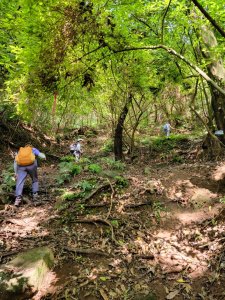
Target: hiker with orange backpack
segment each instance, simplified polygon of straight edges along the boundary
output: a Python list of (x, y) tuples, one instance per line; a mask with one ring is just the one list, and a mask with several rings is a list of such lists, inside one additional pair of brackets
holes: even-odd
[(16, 179), (16, 189), (15, 193), (16, 197), (14, 204), (15, 206), (19, 206), (21, 204), (22, 200), (23, 189), (26, 177), (29, 174), (32, 180), (32, 186), (33, 200), (35, 203), (36, 199), (37, 201), (39, 188), (37, 170), (37, 162), (36, 157), (38, 157), (42, 159), (46, 159), (46, 157), (44, 153), (42, 153), (37, 149), (29, 145), (24, 146), (26, 147), (20, 147), (19, 151), (15, 158), (14, 164), (14, 168)]

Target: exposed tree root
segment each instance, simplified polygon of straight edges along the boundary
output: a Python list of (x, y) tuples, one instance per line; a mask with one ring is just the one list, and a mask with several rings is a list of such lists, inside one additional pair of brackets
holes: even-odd
[(116, 239), (115, 240), (114, 232), (112, 224), (108, 221), (107, 220), (94, 218), (95, 219), (80, 219), (74, 220), (71, 222), (76, 223), (102, 223), (109, 226), (111, 230), (111, 239), (118, 245), (120, 245)]
[(90, 194), (83, 199), (83, 202), (85, 202), (89, 200), (95, 196), (97, 194), (101, 192), (103, 192), (101, 191), (107, 189), (111, 187), (111, 183), (110, 182), (106, 182), (108, 183), (105, 183), (100, 186), (96, 189)]
[(87, 254), (96, 255), (107, 256), (108, 258), (109, 254), (106, 253), (95, 249), (84, 249), (80, 248), (66, 247), (62, 248), (67, 251), (72, 252), (78, 254)]

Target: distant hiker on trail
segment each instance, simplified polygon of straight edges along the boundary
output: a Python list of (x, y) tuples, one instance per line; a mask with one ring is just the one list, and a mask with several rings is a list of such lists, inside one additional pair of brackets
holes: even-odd
[(75, 143), (70, 145), (70, 153), (74, 155), (77, 162), (80, 158), (82, 153), (81, 145), (81, 141), (82, 143), (83, 139), (78, 139)]
[(164, 133), (166, 136), (168, 138), (170, 134), (171, 127), (169, 122), (167, 122), (163, 125), (163, 129)]
[(36, 200), (37, 202), (39, 188), (37, 170), (37, 162), (36, 157), (38, 157), (42, 159), (46, 159), (46, 157), (44, 153), (42, 153), (37, 149), (29, 145), (24, 146), (26, 147), (20, 147), (20, 148), (15, 158), (14, 164), (14, 168), (16, 179), (16, 192), (15, 190), (16, 198), (14, 204), (15, 206), (19, 206), (21, 204), (22, 200), (23, 189), (26, 177), (29, 174), (32, 180), (32, 188), (33, 198), (34, 204)]

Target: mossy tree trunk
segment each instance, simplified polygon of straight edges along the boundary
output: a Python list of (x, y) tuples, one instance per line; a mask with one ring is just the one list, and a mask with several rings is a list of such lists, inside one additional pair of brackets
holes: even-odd
[[(204, 50), (202, 50), (203, 55), (209, 62), (207, 66), (208, 74), (221, 88), (225, 89), (225, 71), (222, 59), (218, 57), (218, 55), (215, 50), (215, 48), (217, 45), (217, 41), (213, 32), (206, 26), (202, 26), (201, 30), (201, 34), (204, 45)], [(210, 85), (211, 95), (211, 103), (214, 115), (216, 125), (218, 130), (223, 130), (225, 133), (225, 95), (223, 94), (217, 89), (214, 86)], [(225, 145), (225, 136), (222, 137), (222, 141)]]

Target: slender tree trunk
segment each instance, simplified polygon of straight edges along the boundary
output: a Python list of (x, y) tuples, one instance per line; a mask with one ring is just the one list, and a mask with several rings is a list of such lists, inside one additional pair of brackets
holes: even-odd
[(122, 149), (123, 143), (123, 129), (125, 120), (129, 110), (129, 106), (132, 101), (132, 96), (133, 95), (129, 94), (128, 98), (124, 106), (118, 119), (118, 120), (115, 131), (114, 140), (114, 150), (115, 160), (123, 160), (123, 153)]
[(52, 109), (52, 126), (53, 132), (57, 133), (56, 122), (55, 117), (57, 105), (57, 99), (58, 93), (56, 90), (54, 93), (54, 97)]

